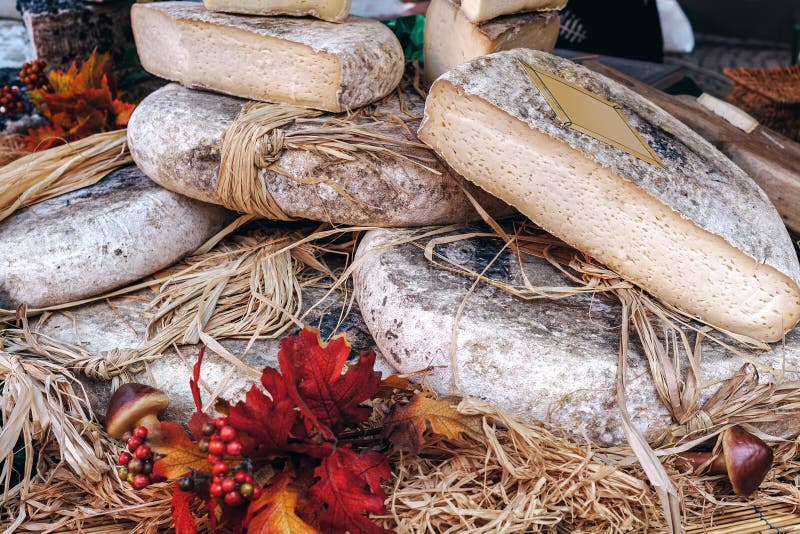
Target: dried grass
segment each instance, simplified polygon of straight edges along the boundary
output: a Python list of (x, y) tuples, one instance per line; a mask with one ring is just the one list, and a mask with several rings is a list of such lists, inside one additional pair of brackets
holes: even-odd
[(0, 167), (0, 221), (8, 217), (18, 209), (97, 183), (110, 172), (132, 162), (127, 146), (125, 129), (91, 135), (83, 139), (40, 152), (32, 153), (18, 158)]

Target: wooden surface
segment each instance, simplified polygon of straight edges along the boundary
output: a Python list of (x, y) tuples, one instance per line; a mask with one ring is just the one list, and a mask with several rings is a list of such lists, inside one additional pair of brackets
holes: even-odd
[(672, 96), (627, 76), (612, 68), (595, 61), (585, 61), (584, 65), (621, 83), (652, 101), (696, 131), (742, 168), (763, 188), (778, 210), (787, 226), (795, 232), (800, 232), (800, 144), (760, 125), (753, 133), (747, 134), (701, 106), (691, 96)]

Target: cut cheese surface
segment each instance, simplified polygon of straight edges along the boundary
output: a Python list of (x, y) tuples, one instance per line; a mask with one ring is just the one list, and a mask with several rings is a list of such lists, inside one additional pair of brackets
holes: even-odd
[(433, 0), (428, 10), (426, 18), (424, 46), (425, 60), (425, 78), (429, 84), (442, 74), (471, 59), (499, 51), (517, 48), (527, 48), (546, 51), (552, 51), (557, 41), (559, 28), (559, 16), (556, 12), (533, 13), (503, 17), (499, 19), (481, 24), (473, 24), (460, 9), (461, 0)]
[(567, 0), (463, 0), (462, 9), (466, 17), (473, 22), (484, 22), (505, 15), (535, 11), (559, 10), (564, 8), (567, 4)]
[(197, 2), (158, 2), (134, 5), (131, 14), (137, 49), (144, 68), (153, 74), (179, 82), (189, 87), (210, 89), (217, 92), (258, 100), (297, 105), (328, 111), (339, 112), (360, 107), (381, 99), (397, 87), (404, 70), (403, 50), (393, 32), (378, 21), (353, 17), (340, 24), (305, 18), (279, 17), (249, 17), (210, 12)]
[(339, 22), (344, 21), (349, 16), (351, 0), (204, 0), (205, 7), (210, 10), (232, 13), (270, 15), (311, 16), (328, 21)]
[[(419, 136), (462, 175), (518, 209), (548, 231), (589, 254), (664, 301), (713, 326), (764, 341), (777, 341), (800, 320), (800, 268), (793, 245), (778, 214), (761, 189), (742, 171), (698, 135), (648, 101), (616, 83), (571, 62), (538, 51), (514, 50), (476, 59), (439, 78), (431, 90)], [(664, 164), (664, 168), (646, 162), (576, 130), (562, 126), (519, 59), (583, 87), (616, 104)]]

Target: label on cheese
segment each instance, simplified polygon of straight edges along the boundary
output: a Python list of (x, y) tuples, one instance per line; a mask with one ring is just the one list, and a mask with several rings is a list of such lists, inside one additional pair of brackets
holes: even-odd
[(663, 162), (639, 133), (629, 122), (618, 106), (595, 94), (550, 72), (533, 66), (521, 60), (520, 62), (564, 127), (572, 128), (617, 148), (633, 156), (657, 166), (664, 167)]

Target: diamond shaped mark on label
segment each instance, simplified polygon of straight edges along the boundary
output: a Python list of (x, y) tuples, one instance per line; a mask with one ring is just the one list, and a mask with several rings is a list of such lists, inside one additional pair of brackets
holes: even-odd
[(615, 147), (637, 158), (663, 168), (664, 164), (652, 148), (629, 122), (619, 107), (603, 98), (550, 72), (533, 66), (521, 60), (520, 62), (561, 122), (563, 126), (576, 130)]

